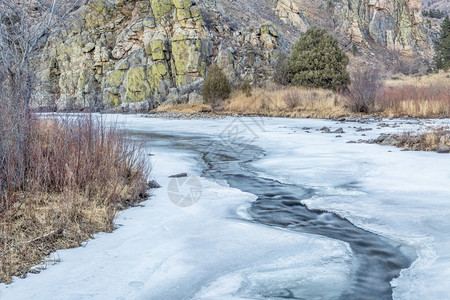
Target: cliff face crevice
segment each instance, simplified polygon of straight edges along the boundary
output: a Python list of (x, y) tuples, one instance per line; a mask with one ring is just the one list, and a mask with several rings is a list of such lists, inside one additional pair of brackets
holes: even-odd
[(387, 51), (394, 51), (409, 55), (428, 56), (431, 52), (431, 42), (421, 15), (421, 4), (416, 0), (347, 0), (333, 1), (291, 0), (249, 0), (245, 1), (217, 0), (150, 0), (145, 1), (125, 0), (93, 0), (75, 12), (75, 21), (71, 21), (67, 29), (50, 38), (44, 50), (45, 55), (38, 67), (42, 82), (36, 94), (40, 98), (39, 105), (55, 105), (59, 109), (77, 109), (85, 107), (112, 107), (117, 106), (145, 109), (156, 106), (180, 103), (202, 103), (201, 86), (208, 66), (214, 61), (221, 65), (233, 83), (239, 84), (244, 78), (255, 84), (262, 84), (272, 80), (274, 62), (282, 51), (286, 51), (309, 26), (316, 25), (326, 27), (340, 38), (369, 48), (375, 44)]

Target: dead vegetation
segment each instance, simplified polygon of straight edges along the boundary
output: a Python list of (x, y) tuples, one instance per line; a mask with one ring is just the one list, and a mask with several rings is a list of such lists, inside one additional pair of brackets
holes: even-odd
[(310, 118), (334, 118), (350, 114), (343, 106), (342, 99), (339, 95), (328, 90), (316, 89), (305, 89), (294, 87), (285, 87), (287, 88), (269, 90), (263, 89), (254, 89), (250, 98), (241, 92), (235, 92), (225, 104), (223, 113), (237, 113), (255, 115), (263, 115), (275, 117)]
[(373, 111), (378, 92), (381, 86), (380, 79), (380, 75), (378, 71), (374, 69), (370, 68), (358, 70), (351, 74), (352, 78), (351, 84), (349, 85), (347, 90), (343, 92), (346, 100), (346, 105), (351, 111), (359, 113), (368, 113)]
[(386, 117), (402, 117), (406, 116), (423, 118), (446, 117), (450, 117), (450, 72), (440, 72), (440, 73), (423, 76), (405, 76), (395, 77), (385, 81), (383, 86), (379, 92), (376, 103), (375, 110)]
[(384, 87), (380, 92), (376, 102), (375, 110), (384, 116), (389, 117), (403, 117), (407, 116), (412, 117), (425, 118), (450, 117), (450, 84), (445, 85), (438, 83), (428, 87), (407, 86), (389, 87)]
[[(276, 85), (263, 88), (253, 88), (250, 94), (237, 90), (232, 93), (229, 99), (225, 100), (219, 109), (215, 110), (215, 114), (236, 115), (260, 115), (276, 117), (309, 118), (335, 118), (343, 116), (350, 116), (373, 115), (379, 117), (408, 117), (427, 118), (450, 117), (450, 72), (445, 72), (420, 77), (414, 76), (401, 76), (395, 80), (391, 79), (383, 81), (378, 81), (376, 73), (363, 71), (358, 73), (358, 80), (354, 81), (348, 91), (340, 93), (321, 89), (309, 89)], [(157, 111), (192, 114), (211, 111), (210, 105), (180, 104), (175, 106), (158, 107)]]
[(64, 23), (71, 18), (70, 13), (79, 6), (81, 1), (74, 0), (60, 1), (24, 1), (6, 0), (0, 2), (0, 199), (0, 282), (10, 282), (13, 276), (25, 276), (30, 269), (55, 250), (77, 246), (96, 232), (112, 230), (115, 211), (142, 199), (146, 196), (147, 184), (147, 173), (139, 148), (129, 141), (124, 133), (89, 117), (78, 117), (43, 120), (32, 115), (30, 108), (35, 98), (36, 89), (43, 81), (33, 65), (38, 61), (47, 58), (41, 50), (50, 35), (64, 29)]
[(450, 146), (450, 130), (448, 126), (444, 127), (440, 127), (431, 129), (424, 132), (420, 132), (416, 133), (412, 132), (406, 132), (400, 135), (397, 140), (398, 142), (397, 146), (406, 150), (421, 151), (435, 151), (440, 152), (447, 153)]
[(435, 151), (441, 153), (450, 153), (450, 126), (440, 126), (442, 127), (429, 128), (420, 132), (413, 132), (409, 131), (401, 134), (383, 134), (373, 140), (367, 141), (370, 143), (374, 143), (383, 145), (394, 146), (407, 150), (416, 151)]
[(31, 118), (27, 135), (28, 145), (26, 149), (15, 143), (15, 136), (2, 135), (0, 142), (2, 147), (0, 173), (0, 282), (10, 282), (13, 276), (26, 276), (32, 267), (38, 264), (47, 256), (56, 250), (78, 246), (97, 232), (111, 232), (114, 227), (113, 222), (116, 211), (124, 208), (146, 198), (148, 171), (145, 166), (142, 153), (139, 147), (129, 141), (125, 133), (90, 117), (73, 117), (44, 120)]
[(332, 93), (328, 91), (316, 89), (303, 89), (292, 87), (269, 91), (261, 89), (255, 89), (250, 98), (240, 92), (233, 94), (230, 100), (225, 104), (224, 113), (231, 113), (236, 112), (271, 116), (288, 117), (323, 118), (329, 118), (335, 116), (339, 116), (344, 113), (338, 103), (339, 99)]

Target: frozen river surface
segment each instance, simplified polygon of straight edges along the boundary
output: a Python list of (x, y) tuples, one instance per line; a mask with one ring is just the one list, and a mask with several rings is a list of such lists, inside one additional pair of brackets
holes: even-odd
[[(145, 142), (147, 152), (152, 154), (152, 177), (162, 186), (144, 206), (121, 212), (117, 219), (117, 230), (111, 234), (98, 234), (83, 247), (56, 252), (53, 256), (61, 261), (39, 274), (16, 280), (10, 286), (0, 285), (0, 299), (326, 299), (447, 299), (450, 292), (450, 186), (450, 156), (445, 154), (401, 151), (397, 148), (346, 142), (377, 137), (380, 132), (400, 133), (409, 129), (418, 129), (438, 122), (408, 123), (396, 121), (371, 122), (367, 124), (318, 120), (241, 118), (182, 120), (173, 120), (127, 116), (110, 116)], [(324, 126), (334, 130), (342, 127), (344, 133), (328, 134), (318, 130)], [(174, 179), (167, 176), (184, 172), (189, 177)], [(448, 125), (448, 119), (438, 121)]]

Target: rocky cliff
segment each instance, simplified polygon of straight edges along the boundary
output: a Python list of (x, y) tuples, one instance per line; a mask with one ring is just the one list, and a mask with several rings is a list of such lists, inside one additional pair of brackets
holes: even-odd
[(288, 0), (151, 0), (144, 1), (122, 0), (93, 0), (76, 11), (67, 29), (48, 39), (39, 69), (39, 75), (43, 82), (37, 94), (40, 100), (38, 105), (55, 105), (60, 109), (76, 109), (86, 107), (110, 107), (119, 106), (145, 110), (160, 105), (169, 105), (177, 103), (202, 103), (201, 86), (208, 66), (215, 61), (223, 67), (231, 81), (237, 84), (244, 78), (258, 85), (272, 80), (272, 65), (281, 52), (286, 52), (299, 35), (313, 25), (325, 27), (338, 37), (343, 47), (355, 44), (360, 48), (363, 56), (375, 49), (426, 58), (431, 52), (431, 41), (421, 15), (421, 4), (416, 0), (343, 0), (336, 1)]
[(450, 2), (447, 0), (422, 0), (423, 6), (424, 4), (424, 9), (435, 9), (447, 12), (447, 14), (450, 14)]
[(339, 26), (343, 32), (347, 32), (354, 41), (358, 43), (373, 41), (391, 50), (403, 52), (412, 55), (416, 52), (427, 51), (431, 41), (425, 32), (427, 32), (422, 18), (422, 6), (420, 0), (400, 0), (396, 1), (384, 0), (371, 0), (367, 1), (349, 0), (334, 4), (334, 13), (338, 22)]

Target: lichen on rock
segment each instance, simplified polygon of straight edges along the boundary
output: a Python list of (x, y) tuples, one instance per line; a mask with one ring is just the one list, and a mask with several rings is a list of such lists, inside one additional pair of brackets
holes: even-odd
[(150, 0), (152, 10), (153, 14), (156, 19), (160, 19), (172, 11), (173, 4), (173, 0)]

